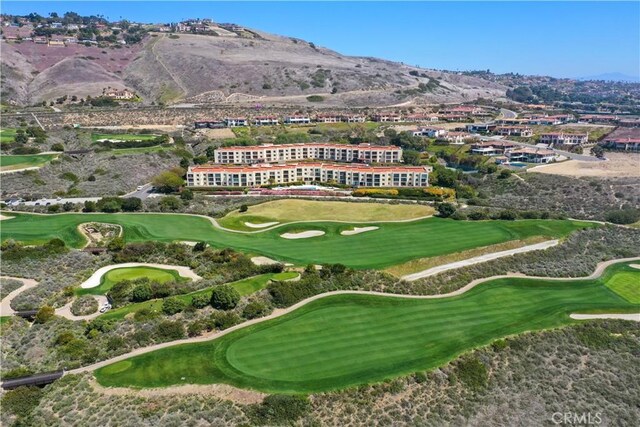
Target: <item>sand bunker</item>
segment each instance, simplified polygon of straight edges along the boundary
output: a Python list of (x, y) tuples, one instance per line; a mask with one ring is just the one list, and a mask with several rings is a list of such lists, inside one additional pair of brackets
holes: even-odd
[(640, 269), (640, 264), (630, 264), (629, 266), (636, 269)]
[(245, 225), (250, 228), (255, 228), (257, 229), (264, 228), (279, 224), (279, 222), (275, 221), (277, 222), (258, 223), (260, 224), (248, 222), (244, 222)]
[(289, 239), (301, 239), (315, 237), (324, 235), (325, 233), (324, 231), (316, 230), (308, 230), (310, 231), (306, 231), (297, 233), (285, 233), (281, 235), (282, 238)]
[(263, 256), (255, 256), (257, 257), (252, 257), (251, 260), (254, 264), (259, 266), (264, 265), (270, 265), (279, 264), (279, 262), (270, 258)]
[(8, 216), (1, 214), (0, 215), (0, 221), (3, 220), (8, 220), (13, 218), (15, 217)]
[(366, 227), (355, 227), (351, 230), (345, 230), (340, 233), (342, 235), (347, 236), (354, 235), (370, 231), (376, 230), (380, 227), (374, 226), (370, 226)]

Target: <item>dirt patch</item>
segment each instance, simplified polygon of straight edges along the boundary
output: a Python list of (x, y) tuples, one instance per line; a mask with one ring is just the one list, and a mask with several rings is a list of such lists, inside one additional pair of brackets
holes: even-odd
[(355, 227), (351, 230), (345, 230), (340, 233), (342, 235), (347, 236), (354, 235), (370, 231), (376, 230), (380, 227), (374, 226), (371, 226), (367, 227)]
[(316, 230), (310, 230), (308, 231), (301, 232), (295, 233), (287, 233), (281, 234), (281, 237), (287, 239), (300, 239), (316, 237), (324, 235), (325, 233), (324, 231)]
[(78, 230), (87, 240), (87, 244), (84, 246), (99, 247), (105, 246), (107, 242), (115, 237), (121, 236), (123, 232), (121, 225), (100, 223), (85, 223), (78, 226)]
[(96, 391), (106, 395), (120, 396), (143, 397), (147, 398), (178, 395), (201, 394), (209, 395), (232, 401), (241, 404), (250, 404), (261, 403), (266, 395), (255, 391), (240, 389), (224, 384), (200, 385), (187, 385), (164, 388), (134, 390), (126, 388), (120, 388), (104, 387), (100, 385), (92, 378), (89, 382)]
[(597, 161), (588, 161), (570, 160), (565, 162), (539, 166), (531, 168), (526, 172), (534, 172), (560, 175), (576, 177), (609, 177), (613, 178), (628, 177), (640, 177), (640, 153), (606, 153), (607, 160)]

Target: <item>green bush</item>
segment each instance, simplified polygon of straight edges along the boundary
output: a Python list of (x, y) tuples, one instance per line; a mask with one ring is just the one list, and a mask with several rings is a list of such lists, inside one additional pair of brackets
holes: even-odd
[(640, 220), (640, 210), (636, 209), (627, 208), (627, 209), (614, 210), (606, 212), (605, 219), (609, 222), (617, 224), (631, 224), (636, 222)]
[(235, 308), (241, 297), (236, 289), (228, 285), (221, 285), (213, 289), (211, 297), (211, 304), (214, 308), (222, 310), (229, 310)]
[(162, 311), (167, 315), (173, 315), (178, 313), (184, 310), (187, 306), (186, 302), (181, 299), (177, 297), (170, 297), (163, 300)]
[(37, 387), (29, 386), (22, 386), (13, 390), (6, 392), (2, 398), (2, 410), (21, 418), (27, 417), (35, 407), (39, 404), (40, 400), (44, 394), (43, 390)]
[(319, 95), (312, 95), (306, 97), (307, 101), (312, 102), (323, 102), (325, 98)]
[(303, 396), (297, 396), (273, 394), (265, 397), (260, 405), (253, 408), (252, 419), (261, 425), (279, 425), (290, 424), (294, 422), (310, 411), (310, 404), (307, 397)]
[(157, 337), (162, 340), (175, 340), (183, 338), (185, 334), (185, 329), (183, 323), (179, 321), (171, 321), (167, 320), (160, 323), (156, 326), (155, 331)]
[(488, 381), (488, 373), (486, 367), (476, 356), (469, 355), (461, 358), (456, 365), (456, 374), (459, 380), (472, 390), (479, 390), (485, 387)]

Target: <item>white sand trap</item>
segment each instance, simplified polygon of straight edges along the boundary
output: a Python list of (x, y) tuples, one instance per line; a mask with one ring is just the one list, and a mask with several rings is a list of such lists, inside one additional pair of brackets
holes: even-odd
[(281, 237), (287, 239), (301, 239), (321, 236), (325, 234), (325, 232), (324, 231), (316, 230), (308, 230), (310, 231), (306, 231), (297, 233), (287, 233), (281, 234)]
[(200, 242), (192, 241), (180, 241), (179, 243), (189, 246), (193, 247), (194, 246)]
[(630, 267), (637, 269), (640, 269), (640, 264), (630, 264)]
[(0, 215), (0, 221), (3, 220), (8, 220), (13, 218), (15, 217), (8, 216), (1, 214)]
[(121, 268), (136, 267), (149, 267), (170, 270), (176, 270), (180, 276), (196, 281), (202, 278), (194, 272), (189, 267), (181, 266), (160, 264), (148, 263), (137, 263), (133, 262), (131, 263), (125, 263), (112, 265), (103, 267), (97, 270), (91, 277), (81, 284), (81, 288), (87, 289), (99, 286), (103, 275), (112, 270)]
[(254, 264), (259, 266), (262, 265), (268, 265), (279, 264), (279, 262), (270, 258), (263, 256), (255, 256), (257, 257), (252, 257), (251, 260)]
[(252, 228), (259, 229), (268, 227), (279, 224), (279, 222), (275, 221), (277, 222), (258, 223), (260, 224), (248, 222), (244, 222), (244, 223), (247, 227)]
[(570, 314), (571, 319), (581, 320), (604, 319), (615, 319), (630, 320), (640, 322), (640, 313), (619, 314), (610, 314)]
[(342, 235), (347, 236), (354, 235), (370, 231), (376, 230), (380, 227), (374, 226), (370, 226), (366, 227), (355, 227), (351, 230), (345, 230), (340, 233)]

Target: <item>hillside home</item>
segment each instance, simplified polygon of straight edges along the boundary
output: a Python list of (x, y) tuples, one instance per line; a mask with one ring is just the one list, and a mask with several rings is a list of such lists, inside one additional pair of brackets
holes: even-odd
[(362, 115), (358, 115), (348, 114), (343, 116), (342, 117), (343, 121), (349, 123), (364, 123), (366, 120), (366, 116)]
[(472, 145), (470, 150), (472, 154), (477, 154), (489, 156), (501, 155), (505, 153), (506, 151), (514, 149), (515, 145), (511, 143), (499, 141), (495, 141), (493, 142), (483, 142), (477, 143)]
[(498, 127), (494, 130), (494, 134), (504, 136), (510, 136), (529, 137), (533, 136), (533, 132), (531, 128), (527, 127), (519, 126), (501, 126), (503, 127)]
[(604, 147), (617, 150), (628, 151), (640, 151), (640, 138), (609, 138), (604, 140), (601, 144)]
[(375, 122), (401, 122), (403, 117), (399, 114), (393, 113), (379, 113), (381, 114), (376, 114), (372, 116), (372, 120)]
[(586, 144), (588, 141), (588, 134), (580, 134), (558, 133), (547, 133), (542, 135), (541, 133), (539, 143), (549, 145), (547, 146), (558, 145), (573, 145)]
[(119, 100), (129, 100), (135, 98), (135, 93), (126, 88), (121, 90), (115, 89), (107, 89), (103, 91), (104, 96), (114, 99)]
[(436, 122), (439, 120), (437, 115), (433, 114), (410, 114), (412, 115), (408, 115), (405, 119), (406, 122)]
[(263, 185), (284, 184), (300, 182), (310, 183), (312, 182), (333, 183), (358, 187), (428, 187), (428, 177), (433, 168), (426, 166), (404, 167), (399, 165), (394, 167), (344, 164), (304, 163), (296, 164), (259, 164), (246, 166), (201, 165), (189, 167), (187, 174), (187, 187), (251, 187)]
[(284, 119), (284, 123), (289, 124), (307, 124), (311, 123), (311, 120), (309, 116), (295, 115), (293, 116), (286, 116)]
[(342, 122), (342, 116), (338, 114), (324, 114), (320, 115), (317, 115), (315, 120), (319, 123), (338, 123)]
[(278, 125), (279, 123), (279, 119), (275, 116), (259, 116), (254, 118), (253, 123), (253, 124), (257, 126), (261, 126)]
[(441, 128), (427, 127), (419, 128), (411, 132), (413, 136), (416, 136), (434, 138), (443, 137), (449, 132), (445, 129)]
[(247, 119), (242, 117), (237, 117), (239, 118), (225, 118), (224, 121), (226, 127), (239, 127), (248, 126), (249, 123)]
[(506, 156), (507, 156), (510, 162), (519, 161), (519, 162), (538, 163), (549, 163), (555, 160), (556, 154), (551, 150), (536, 148), (523, 147), (511, 150), (506, 152)]

